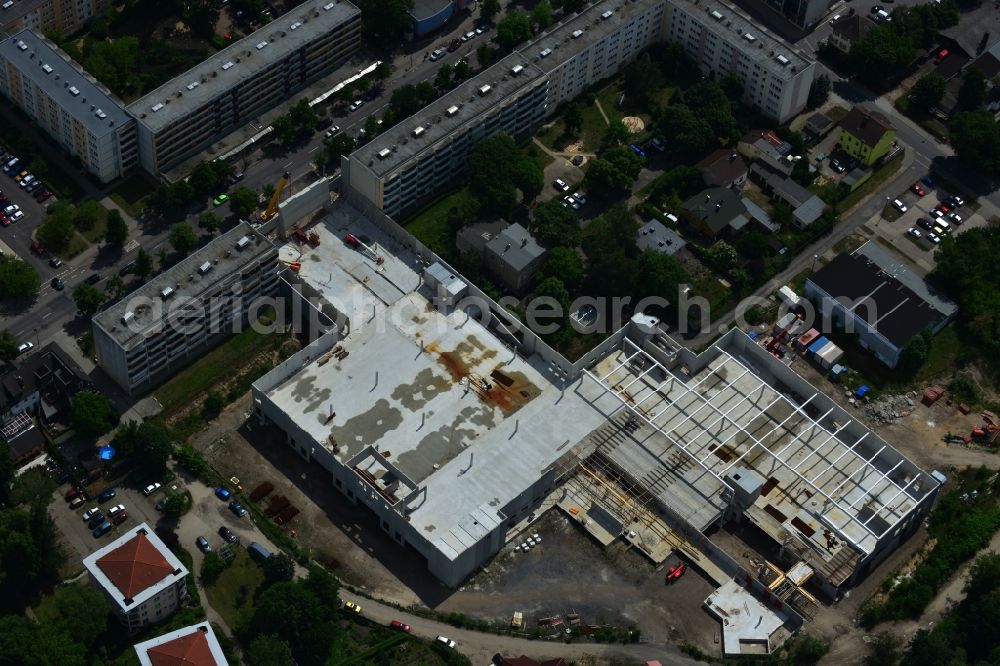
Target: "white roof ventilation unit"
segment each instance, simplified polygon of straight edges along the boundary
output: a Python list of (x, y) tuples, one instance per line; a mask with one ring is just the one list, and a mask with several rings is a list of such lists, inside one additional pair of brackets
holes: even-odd
[(786, 57), (783, 55), (778, 55), (776, 58), (777, 62), (779, 62), (784, 68), (784, 66), (788, 66), (790, 64), (790, 60)]
[(715, 20), (720, 21), (723, 19), (724, 15), (717, 10), (713, 10), (709, 13)]
[(607, 10), (601, 14), (601, 18), (605, 20), (609, 18), (613, 15), (613, 10)]
[(237, 241), (236, 246), (237, 251), (241, 251), (250, 245), (252, 241), (249, 236), (243, 236)]
[(585, 30), (579, 29), (570, 34), (573, 39), (577, 39), (583, 35)]
[(133, 321), (135, 316), (133, 311), (126, 311), (123, 315), (121, 319), (123, 325), (128, 325), (132, 321)]
[(446, 115), (450, 117), (454, 116), (455, 115), (459, 112), (459, 107), (455, 105), (451, 105), (453, 106), (448, 107), (446, 111)]
[(198, 87), (200, 85), (200, 81), (194, 81), (186, 85), (186, 90), (191, 91)]
[(488, 84), (485, 84), (478, 89), (478, 94), (481, 96), (485, 96), (491, 91), (492, 87)]
[(207, 261), (200, 265), (198, 270), (199, 274), (204, 275), (208, 273), (212, 268), (212, 263)]
[(234, 66), (234, 64), (232, 61), (228, 61), (222, 65), (222, 69), (224, 70), (228, 70), (230, 68)]
[(391, 151), (387, 148), (384, 148), (377, 153), (378, 158), (383, 160), (387, 158), (391, 155)]
[(160, 291), (160, 296), (162, 300), (166, 300), (170, 298), (175, 292), (173, 287), (168, 286)]
[(79, 95), (80, 94), (80, 90), (74, 86), (70, 86), (68, 89), (69, 91), (74, 97)]
[(541, 51), (539, 55), (542, 59), (546, 57), (552, 53), (552, 49), (550, 48), (546, 48)]
[(164, 103), (161, 102), (156, 104), (151, 107), (152, 112), (156, 112), (164, 108)]
[(417, 126), (412, 132), (412, 137), (416, 138), (423, 134), (425, 130), (425, 128), (421, 126)]
[(518, 64), (511, 68), (510, 73), (515, 76), (519, 74), (524, 68), (522, 65)]
[(753, 43), (757, 39), (750, 33), (748, 32), (743, 35), (744, 39), (748, 41), (749, 42)]
[(265, 39), (265, 41), (262, 41), (255, 45), (257, 50), (261, 50), (262, 49), (268, 45), (268, 43)]

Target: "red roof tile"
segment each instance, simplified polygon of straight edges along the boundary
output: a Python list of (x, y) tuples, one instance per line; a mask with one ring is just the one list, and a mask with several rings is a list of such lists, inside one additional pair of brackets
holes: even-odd
[(212, 653), (205, 631), (200, 628), (190, 633), (147, 650), (147, 655), (153, 666), (219, 666)]
[(133, 598), (144, 590), (154, 585), (173, 573), (174, 568), (141, 531), (132, 539), (97, 560), (96, 564), (126, 598)]

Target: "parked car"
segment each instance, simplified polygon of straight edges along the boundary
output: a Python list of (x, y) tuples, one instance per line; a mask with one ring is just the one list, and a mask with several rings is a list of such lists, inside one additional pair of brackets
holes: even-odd
[(136, 261), (132, 261), (127, 264), (120, 269), (118, 273), (119, 277), (124, 277), (132, 273), (136, 265)]
[(62, 265), (62, 261), (58, 258), (57, 257), (52, 257), (48, 262), (51, 268), (58, 268)]
[(119, 525), (127, 519), (127, 515), (126, 511), (122, 511), (112, 516), (111, 522), (115, 525)]
[(571, 207), (574, 209), (579, 209), (581, 205), (571, 197), (567, 195), (562, 198), (561, 203), (562, 207)]
[(449, 52), (453, 52), (460, 48), (462, 41), (457, 38), (452, 40), (447, 49)]
[(671, 583), (675, 582), (686, 572), (686, 565), (684, 562), (680, 562), (668, 568), (665, 575), (665, 583)]
[(246, 515), (247, 509), (237, 501), (234, 500), (229, 503), (229, 509), (238, 517), (242, 517)]
[(929, 175), (925, 175), (919, 179), (921, 183), (927, 187), (932, 188), (934, 187), (934, 182), (933, 178)]
[(88, 524), (88, 527), (93, 530), (101, 524), (106, 521), (104, 514), (102, 512), (98, 511), (91, 519)]
[(926, 195), (926, 190), (921, 186), (919, 182), (916, 182), (911, 185), (910, 190), (919, 196), (922, 197)]
[(908, 228), (906, 233), (912, 237), (918, 239), (922, 237), (921, 231), (913, 227)]
[(349, 112), (353, 112), (357, 110), (363, 106), (364, 101), (360, 99), (353, 101), (349, 107)]
[(401, 622), (397, 620), (393, 620), (390, 624), (390, 627), (407, 633), (411, 633), (412, 629), (410, 625)]
[(946, 200), (939, 203), (935, 208), (943, 213), (947, 213), (953, 210), (955, 207), (952, 203)]
[(471, 39), (475, 38), (477, 33), (474, 31), (469, 31), (464, 34), (461, 39), (462, 42), (466, 42), (471, 40)]
[(557, 178), (553, 182), (554, 187), (561, 192), (565, 192), (569, 190), (569, 185), (562, 180)]
[(84, 522), (88, 522), (97, 515), (101, 513), (100, 508), (94, 507), (87, 510), (82, 514), (82, 519)]
[(92, 285), (96, 285), (101, 279), (100, 275), (96, 273), (93, 273), (85, 279), (85, 283)]
[(222, 500), (228, 500), (231, 494), (229, 490), (222, 486), (216, 488), (214, 492), (217, 497)]
[(27, 187), (35, 181), (35, 177), (29, 173), (19, 180), (19, 186), (23, 189), (27, 189)]
[(203, 552), (210, 552), (211, 548), (208, 542), (204, 536), (198, 536), (196, 540), (196, 544), (199, 549)]
[(917, 221), (917, 225), (924, 229), (930, 231), (933, 227), (931, 221), (925, 218), (919, 218)]
[(335, 125), (326, 131), (325, 136), (327, 138), (331, 138), (336, 135), (341, 131), (340, 127)]
[(51, 284), (52, 288), (57, 291), (61, 291), (65, 289), (65, 284), (61, 278), (57, 276), (52, 279)]
[(213, 199), (213, 206), (218, 207), (224, 204), (229, 200), (229, 196), (225, 193), (221, 193)]
[(78, 495), (71, 500), (69, 506), (72, 509), (76, 509), (82, 505), (86, 502), (86, 498), (82, 495)]
[(347, 610), (356, 614), (360, 614), (362, 610), (361, 606), (351, 601), (347, 601), (344, 606)]
[(39, 180), (34, 180), (30, 185), (25, 188), (28, 193), (33, 194), (43, 188), (43, 183)]
[(829, 163), (832, 169), (838, 173), (843, 173), (846, 171), (846, 167), (836, 158), (831, 158)]
[(124, 512), (125, 508), (123, 504), (118, 504), (108, 509), (108, 515), (112, 517), (120, 512)]
[(957, 225), (961, 225), (964, 221), (962, 217), (958, 214), (954, 212), (947, 214), (947, 219), (952, 223)]
[(571, 195), (573, 199), (577, 201), (581, 205), (586, 205), (587, 199), (583, 192), (577, 192)]
[(218, 533), (226, 542), (231, 544), (239, 542), (239, 537), (234, 534), (231, 529), (226, 526), (221, 526), (218, 531)]
[(936, 244), (940, 243), (940, 236), (933, 232), (929, 232), (926, 237), (931, 243)]
[(629, 145), (629, 148), (637, 155), (642, 158), (646, 158), (646, 154), (641, 147), (634, 143)]
[(18, 350), (18, 354), (23, 354), (28, 352), (34, 347), (34, 343), (28, 341), (19, 345)]
[(66, 492), (64, 496), (67, 501), (75, 498), (79, 496), (83, 495), (83, 491), (79, 488), (73, 487)]
[(936, 54), (935, 59), (935, 64), (940, 64), (950, 55), (950, 51), (946, 48), (943, 48)]
[(450, 648), (454, 649), (456, 646), (456, 642), (453, 640), (441, 635), (438, 635), (435, 640), (441, 643)]
[(155, 482), (148, 485), (143, 489), (143, 494), (148, 497), (154, 493), (162, 487), (160, 482)]
[(99, 503), (103, 503), (117, 496), (117, 491), (113, 488), (108, 488), (100, 493), (97, 498)]
[(893, 199), (892, 204), (899, 212), (904, 213), (908, 210), (907, 206), (899, 199)]
[(22, 210), (15, 210), (9, 217), (11, 223), (15, 223), (24, 218), (24, 214)]
[(112, 525), (109, 521), (105, 521), (93, 529), (92, 533), (95, 538), (100, 538), (112, 530)]
[(443, 48), (438, 48), (433, 51), (430, 56), (430, 61), (436, 61), (443, 57), (447, 52), (447, 50)]
[(53, 196), (53, 192), (46, 190), (35, 196), (35, 198), (38, 203), (41, 203), (47, 200)]

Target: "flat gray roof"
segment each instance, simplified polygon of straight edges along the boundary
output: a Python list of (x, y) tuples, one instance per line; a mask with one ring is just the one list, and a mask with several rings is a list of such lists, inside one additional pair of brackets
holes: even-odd
[[(351, 157), (381, 178), (402, 166), (467, 124), (480, 122), (484, 114), (521, 89), (529, 88), (545, 75), (523, 55), (514, 52), (478, 75), (464, 82), (444, 96), (429, 104), (417, 113), (385, 131), (370, 142), (355, 151)], [(490, 86), (486, 94), (480, 94), (480, 89), (486, 85)], [(516, 66), (523, 68), (515, 75), (511, 72)], [(457, 109), (449, 116), (449, 108)], [(420, 132), (413, 134), (420, 127)]]
[(133, 119), (125, 110), (122, 102), (106, 88), (95, 80), (64, 52), (53, 43), (31, 30), (25, 29), (0, 42), (0, 56), (14, 64), (22, 74), (45, 92), (92, 133), (98, 137), (115, 131)]
[[(790, 79), (814, 62), (804, 57), (785, 42), (771, 33), (733, 5), (722, 0), (670, 0), (669, 4), (676, 8), (680, 8), (696, 18), (711, 31), (724, 39), (765, 69), (783, 79)], [(779, 57), (786, 59), (781, 61)]]
[(866, 257), (886, 273), (913, 291), (933, 309), (946, 317), (952, 316), (958, 309), (957, 304), (949, 298), (932, 290), (924, 278), (916, 274), (910, 266), (889, 254), (873, 241), (867, 241), (853, 253)]
[[(172, 304), (187, 298), (199, 299), (227, 277), (258, 261), (270, 252), (277, 252), (270, 241), (245, 222), (217, 237), (166, 271), (148, 281), (139, 288), (95, 316), (92, 321), (127, 349), (131, 347), (130, 342), (141, 340), (162, 324), (169, 308), (158, 309), (149, 306), (150, 302), (158, 304), (164, 301), (162, 294), (166, 288), (171, 290), (167, 300)], [(240, 251), (236, 246), (245, 237), (249, 239)], [(211, 269), (204, 273), (199, 269), (206, 263), (211, 264)], [(133, 313), (127, 325), (122, 321), (126, 313)]]
[(16, 28), (13, 24), (46, 3), (51, 2), (51, 0), (17, 0), (12, 6), (6, 9), (0, 9), (0, 25), (5, 30)]
[(359, 9), (346, 0), (316, 0), (303, 4), (259, 29), (250, 35), (218, 52), (129, 105), (128, 109), (142, 124), (155, 133), (247, 80), (251, 79), (272, 65), (336, 28), (360, 13)]
[[(517, 50), (521, 54), (535, 63), (546, 72), (550, 72), (602, 39), (618, 30), (621, 26), (634, 18), (635, 14), (643, 12), (664, 0), (636, 0), (624, 3), (616, 0), (605, 0), (592, 5), (580, 13), (560, 23)], [(543, 57), (540, 53), (549, 48), (551, 53)], [(572, 36), (578, 31), (583, 32), (576, 37)]]

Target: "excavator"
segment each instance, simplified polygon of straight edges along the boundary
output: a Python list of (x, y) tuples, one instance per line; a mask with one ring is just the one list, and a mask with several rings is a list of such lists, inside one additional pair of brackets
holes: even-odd
[(277, 184), (274, 192), (269, 201), (268, 207), (261, 215), (262, 222), (268, 222), (277, 215), (279, 198), (283, 191), (290, 181), (290, 174), (285, 172)]

